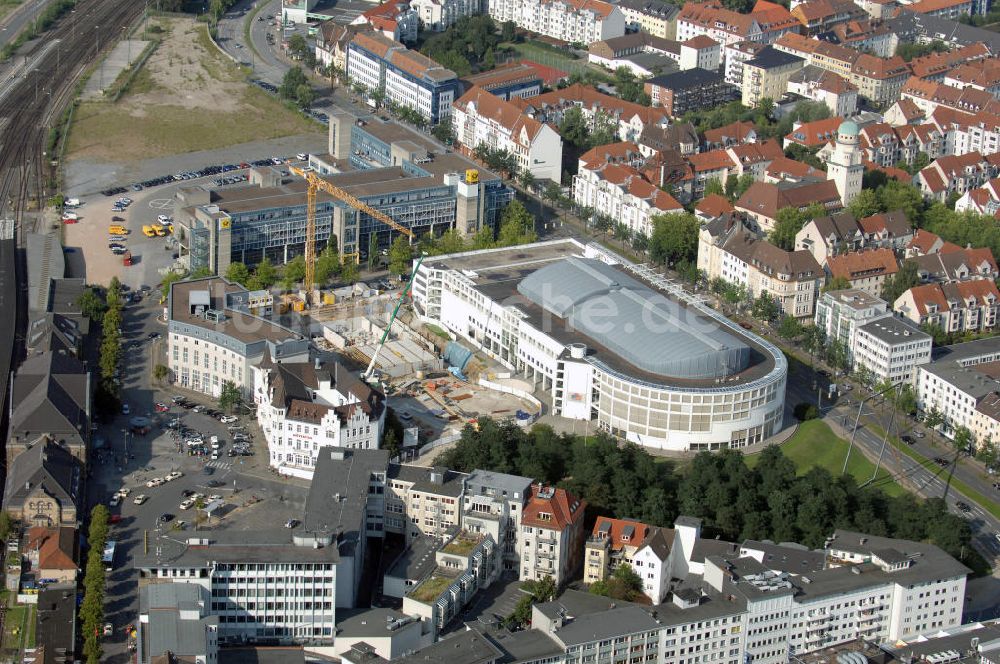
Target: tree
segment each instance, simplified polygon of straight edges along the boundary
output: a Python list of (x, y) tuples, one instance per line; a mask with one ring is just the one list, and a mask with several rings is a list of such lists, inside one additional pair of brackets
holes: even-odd
[(515, 199), (508, 204), (501, 216), (500, 225), (497, 242), (499, 246), (514, 246), (537, 241), (537, 233), (535, 229), (535, 220), (520, 201)]
[(328, 245), (317, 257), (314, 276), (317, 286), (325, 284), (337, 273), (340, 263), (340, 258), (337, 252), (335, 245)]
[(413, 256), (411, 248), (406, 238), (402, 235), (398, 235), (394, 240), (389, 250), (389, 271), (394, 274), (402, 276), (409, 273)]
[(716, 195), (725, 196), (725, 188), (720, 178), (712, 178), (707, 181), (704, 192), (704, 197), (707, 197), (711, 195)]
[(516, 38), (516, 24), (512, 21), (504, 21), (501, 26), (501, 41), (506, 42), (514, 42)]
[(170, 371), (168, 367), (162, 364), (156, 364), (153, 371), (153, 376), (156, 381), (160, 383), (170, 375)]
[(265, 256), (255, 267), (252, 278), (249, 281), (250, 283), (246, 285), (248, 289), (255, 290), (268, 289), (276, 283), (278, 279), (278, 272), (276, 268), (270, 261), (270, 259)]
[(891, 305), (895, 302), (897, 298), (911, 288), (920, 284), (919, 268), (916, 261), (907, 258), (903, 263), (897, 273), (886, 279), (883, 288), (882, 298)]
[(555, 596), (557, 588), (552, 576), (547, 575), (536, 581), (526, 581), (521, 583), (521, 590), (527, 594), (517, 602), (513, 612), (505, 621), (508, 626), (516, 626), (528, 624), (531, 619), (531, 607), (536, 603), (550, 602)]
[(876, 191), (869, 189), (862, 189), (854, 199), (848, 206), (848, 209), (856, 219), (866, 218), (882, 211), (880, 201)]
[(304, 85), (309, 86), (308, 79), (301, 67), (296, 66), (286, 72), (278, 91), (280, 98), (293, 100), (297, 99), (299, 87)]
[(936, 431), (938, 427), (945, 423), (945, 420), (942, 413), (936, 407), (932, 407), (926, 414), (924, 421), (924, 425), (931, 430), (932, 434)]
[(964, 426), (958, 426), (955, 430), (952, 443), (957, 452), (971, 452), (973, 438), (970, 430)]
[(782, 338), (790, 340), (799, 337), (803, 332), (803, 325), (794, 316), (786, 315), (782, 317), (778, 330), (778, 333)]
[(100, 323), (107, 308), (105, 301), (100, 296), (94, 287), (87, 287), (81, 294), (77, 300), (77, 304), (80, 308), (83, 315), (95, 322)]
[(218, 405), (220, 409), (230, 413), (242, 403), (242, 393), (233, 381), (225, 380), (220, 387), (220, 393), (218, 399)]
[(770, 243), (787, 251), (793, 250), (795, 237), (807, 221), (806, 214), (795, 207), (786, 207), (779, 210), (776, 215), (776, 223), (769, 236)]
[(897, 401), (897, 408), (908, 415), (914, 415), (917, 411), (917, 399), (913, 388), (909, 383), (902, 385)]
[(605, 596), (624, 601), (632, 601), (642, 593), (643, 585), (643, 580), (632, 568), (629, 564), (624, 562), (617, 565), (609, 578), (591, 584), (590, 589), (591, 593)]
[(14, 524), (13, 520), (10, 515), (6, 510), (0, 511), (0, 540), (6, 541), (11, 534)]
[(691, 262), (697, 261), (698, 234), (700, 227), (700, 222), (693, 214), (687, 213), (658, 215), (652, 217), (653, 232), (649, 240), (649, 247), (650, 259), (659, 264), (672, 264), (683, 260)]
[(163, 278), (161, 285), (161, 292), (163, 297), (165, 298), (169, 296), (171, 284), (177, 281), (183, 280), (184, 276), (176, 272), (168, 272)]
[(818, 418), (818, 411), (815, 405), (807, 402), (803, 402), (796, 405), (793, 410), (794, 416), (801, 422)]
[(304, 109), (308, 108), (312, 105), (316, 98), (316, 92), (309, 83), (303, 83), (296, 87), (294, 97), (300, 107)]
[(283, 267), (283, 278), (290, 285), (303, 282), (305, 277), (306, 269), (305, 259), (304, 255), (297, 255)]
[(751, 309), (752, 315), (759, 320), (765, 322), (769, 322), (775, 319), (781, 313), (781, 308), (777, 301), (766, 292), (762, 292), (758, 297), (754, 299)]
[(438, 140), (446, 145), (452, 145), (456, 138), (451, 117), (449, 116), (440, 122), (431, 130), (431, 134)]
[(353, 284), (358, 281), (360, 274), (357, 264), (352, 260), (348, 260), (340, 267), (340, 276), (343, 281), (349, 284)]
[(247, 266), (241, 262), (231, 262), (226, 270), (225, 278), (230, 281), (246, 287), (250, 280), (251, 274)]
[(841, 276), (831, 278), (822, 289), (823, 293), (827, 292), (848, 289), (852, 287), (850, 280), (847, 277)]

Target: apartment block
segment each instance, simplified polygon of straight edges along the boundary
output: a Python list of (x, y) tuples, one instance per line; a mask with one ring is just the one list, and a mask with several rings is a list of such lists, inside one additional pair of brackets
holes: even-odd
[(511, 21), (526, 30), (569, 43), (586, 44), (624, 35), (626, 19), (621, 9), (602, 0), (491, 0), (488, 13), (499, 23)]
[(727, 215), (705, 225), (699, 233), (698, 266), (710, 279), (720, 278), (730, 283), (745, 285), (754, 298), (765, 294), (771, 296), (785, 314), (797, 318), (813, 317), (816, 298), (823, 275), (822, 268), (808, 251), (802, 250), (788, 252), (754, 236), (737, 215)]
[(385, 102), (413, 109), (433, 126), (450, 117), (452, 105), (459, 95), (460, 85), (456, 74), (418, 52), (409, 50), (399, 43), (378, 33), (366, 34), (362, 33), (355, 36), (348, 48), (346, 74), (351, 81), (366, 88), (366, 96), (371, 102), (375, 93), (383, 93)]
[(876, 297), (881, 296), (885, 279), (895, 274), (898, 270), (898, 263), (893, 251), (887, 247), (846, 253), (828, 257), (826, 265), (827, 270), (832, 278), (843, 278), (850, 282), (852, 288), (860, 289)]
[(525, 98), (540, 95), (542, 90), (542, 80), (535, 68), (523, 63), (508, 63), (491, 70), (467, 76), (462, 79), (467, 92), (469, 88), (476, 87), (489, 93), (504, 101), (508, 101), (512, 98)]
[(938, 327), (946, 333), (977, 332), (992, 329), (996, 326), (1000, 292), (992, 280), (981, 279), (970, 281), (939, 284), (935, 283), (916, 286), (899, 296), (892, 306), (897, 314), (910, 320), (919, 325), (928, 325)]
[(807, 222), (795, 236), (795, 248), (809, 250), (821, 265), (825, 265), (831, 256), (860, 250), (866, 248), (888, 248), (898, 251), (903, 250), (914, 237), (914, 232), (902, 211), (878, 214), (858, 220), (849, 212), (845, 211), (830, 215), (816, 218)]
[(477, 15), (485, 12), (483, 0), (414, 0), (410, 4), (419, 19), (420, 24), (426, 29), (438, 32), (444, 31), (462, 17)]
[(586, 502), (561, 489), (542, 485), (534, 485), (521, 518), (520, 550), (521, 556), (520, 580), (537, 580), (550, 575), (558, 586), (570, 579), (577, 570), (583, 556), (583, 545), (586, 534), (583, 527)]
[(719, 107), (739, 98), (739, 90), (734, 86), (726, 82), (723, 76), (719, 73), (697, 68), (656, 77), (645, 82), (644, 86), (646, 93), (650, 95), (654, 107), (661, 106), (666, 114), (674, 118), (680, 117), (690, 112)]
[(616, 4), (624, 16), (627, 24), (631, 27), (659, 38), (672, 40), (676, 39), (676, 23), (680, 9), (677, 5), (659, 0), (621, 0)]
[(960, 155), (947, 155), (937, 159), (918, 173), (914, 180), (926, 198), (944, 202), (954, 193), (960, 196), (970, 190), (983, 186), (988, 181), (1000, 175), (1000, 153), (984, 156), (977, 152), (972, 152)]
[(799, 33), (800, 24), (783, 6), (762, 0), (758, 0), (749, 14), (744, 14), (724, 8), (716, 2), (699, 3), (689, 2), (685, 4), (677, 19), (677, 39), (683, 41), (699, 35), (704, 35), (725, 46), (744, 41), (752, 41), (767, 44), (774, 43), (781, 35), (791, 32)]
[(366, 25), (389, 40), (406, 44), (412, 44), (416, 42), (420, 23), (416, 9), (407, 0), (388, 0), (365, 11), (353, 22), (357, 25)]
[(857, 113), (858, 105), (858, 91), (856, 86), (840, 75), (812, 65), (807, 65), (792, 75), (788, 82), (787, 91), (792, 94), (801, 96), (811, 100), (824, 103), (829, 109), (832, 117), (847, 117)]
[(951, 436), (958, 427), (965, 427), (971, 432), (977, 445), (995, 444), (1000, 434), (1000, 393), (997, 389), (997, 362), (1000, 358), (1000, 347), (996, 336), (944, 347), (936, 361), (917, 368), (916, 389), (919, 408), (926, 413), (935, 408), (944, 417), (944, 423), (938, 428), (946, 435)]
[(478, 88), (472, 88), (455, 103), (453, 124), (457, 143), (470, 155), (478, 146), (485, 145), (496, 150), (506, 150), (517, 158), (520, 168), (529, 172), (538, 180), (550, 180), (558, 182), (561, 177), (562, 140), (558, 133), (550, 127), (524, 114), (514, 105)]
[(857, 328), (853, 346), (852, 356), (855, 367), (864, 366), (870, 371), (877, 381), (887, 380), (894, 384), (902, 383), (912, 384), (916, 367), (931, 362), (932, 337), (907, 319), (889, 316), (863, 324)]
[(892, 315), (887, 302), (860, 289), (845, 289), (822, 293), (817, 302), (814, 324), (823, 331), (828, 342), (839, 341), (848, 351), (849, 361), (853, 362), (852, 351), (853, 342), (860, 327), (872, 321), (888, 317)]
[(866, 12), (860, 7), (849, 0), (809, 0), (796, 4), (791, 10), (790, 14), (801, 23), (804, 35), (815, 36), (830, 30), (836, 25), (866, 17)]
[(789, 79), (805, 66), (805, 60), (789, 53), (777, 50), (769, 46), (752, 58), (743, 63), (742, 100), (743, 105), (753, 108), (759, 105), (762, 99), (779, 100), (786, 94)]

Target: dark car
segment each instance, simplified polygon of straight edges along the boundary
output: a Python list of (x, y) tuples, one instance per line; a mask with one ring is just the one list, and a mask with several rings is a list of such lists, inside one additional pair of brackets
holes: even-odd
[(181, 495), (186, 498), (191, 496), (194, 495), (195, 491), (188, 489), (186, 489), (182, 491)]
[(900, 440), (908, 445), (912, 445), (916, 442), (915, 441), (913, 437), (908, 435), (905, 435), (901, 436)]
[(971, 506), (963, 501), (957, 501), (956, 505), (961, 511), (966, 512), (971, 512)]
[(210, 467), (211, 466), (207, 466), (202, 469), (202, 474), (206, 476), (210, 476), (214, 474), (214, 468)]
[(224, 485), (224, 482), (223, 482), (219, 480), (212, 480), (208, 482), (205, 485), (211, 488), (215, 488), (220, 487)]
[(942, 457), (936, 457), (932, 460), (938, 465), (944, 467), (949, 465), (949, 461), (945, 459)]
[(169, 513), (164, 513), (159, 516), (159, 521), (163, 523), (166, 523), (174, 519), (174, 515)]

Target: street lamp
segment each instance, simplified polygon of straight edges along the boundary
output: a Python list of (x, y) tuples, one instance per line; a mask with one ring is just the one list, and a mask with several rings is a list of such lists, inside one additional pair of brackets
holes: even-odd
[[(860, 400), (858, 406), (858, 410), (853, 428), (848, 451), (843, 465), (842, 474), (846, 474), (849, 460), (852, 452), (860, 418), (865, 402), (866, 402), (886, 392), (897, 388), (897, 385), (893, 384), (886, 387)], [(888, 429), (885, 436), (888, 437)], [(884, 442), (883, 447), (884, 450)]]

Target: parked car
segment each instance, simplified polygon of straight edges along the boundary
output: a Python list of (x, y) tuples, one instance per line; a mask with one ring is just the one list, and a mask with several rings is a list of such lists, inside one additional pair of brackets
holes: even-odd
[(133, 500), (134, 504), (138, 505), (142, 505), (147, 500), (147, 496), (143, 494), (140, 494)]

